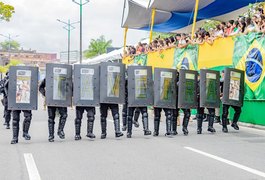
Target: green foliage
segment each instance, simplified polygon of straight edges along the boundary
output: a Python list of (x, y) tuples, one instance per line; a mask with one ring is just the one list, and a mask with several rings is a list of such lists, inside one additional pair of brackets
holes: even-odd
[(103, 54), (107, 52), (107, 48), (112, 47), (112, 40), (106, 40), (103, 34), (102, 36), (101, 36), (97, 39), (91, 39), (88, 49), (84, 51), (84, 57), (88, 58), (92, 58), (99, 55)]
[(204, 22), (202, 26), (202, 28), (203, 28), (207, 31), (209, 31), (211, 29), (215, 29), (218, 24), (220, 24), (220, 22), (218, 21), (212, 20), (208, 20)]
[(1, 49), (5, 51), (8, 51), (9, 49), (9, 44), (10, 46), (10, 50), (18, 50), (20, 46), (20, 45), (17, 41), (11, 40), (13, 41), (8, 42), (10, 41), (5, 41), (0, 43)]
[(0, 2), (0, 20), (9, 21), (10, 21), (10, 20), (12, 16), (14, 12), (15, 14), (14, 8), (13, 6), (6, 4), (5, 4), (2, 2)]
[(0, 66), (0, 71), (1, 73), (5, 73), (9, 70), (10, 66), (15, 66), (19, 64), (22, 64), (21, 61), (17, 60), (13, 60), (15, 59), (9, 61), (11, 62), (5, 66)]
[(167, 38), (171, 36), (175, 36), (175, 34), (169, 33), (165, 33), (153, 32), (153, 39), (155, 39), (159, 38), (163, 39)]

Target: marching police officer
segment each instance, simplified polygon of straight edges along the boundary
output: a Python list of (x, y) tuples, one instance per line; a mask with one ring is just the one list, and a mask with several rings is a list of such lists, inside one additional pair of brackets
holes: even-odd
[[(58, 130), (57, 134), (61, 139), (65, 139), (65, 136), (64, 129), (67, 118), (67, 107), (51, 106), (49, 106), (47, 107), (48, 111), (48, 122), (49, 136), (48, 141), (50, 142), (54, 142), (54, 127), (55, 121), (56, 113), (57, 109), (60, 115)], [(46, 97), (46, 79), (47, 78), (43, 79), (39, 87), (39, 90), (41, 94), (45, 97)]]
[(5, 85), (8, 80), (9, 76), (8, 72), (7, 71), (5, 78), (2, 80), (1, 81), (0, 93), (3, 94), (3, 99), (1, 101), (4, 107), (4, 120), (5, 120), (4, 124), (6, 127), (6, 129), (10, 129), (11, 112), (11, 110), (8, 110), (8, 98), (7, 94), (8, 94), (6, 90), (5, 89)]

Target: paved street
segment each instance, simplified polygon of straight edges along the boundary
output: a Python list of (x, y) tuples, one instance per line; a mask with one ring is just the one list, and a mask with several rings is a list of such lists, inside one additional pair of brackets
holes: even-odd
[[(178, 129), (179, 134), (175, 137), (171, 138), (164, 136), (165, 128), (164, 118), (161, 124), (160, 137), (147, 136), (143, 136), (142, 125), (137, 129), (134, 128), (132, 140), (125, 137), (116, 139), (114, 136), (113, 125), (110, 118), (108, 122), (108, 137), (104, 140), (99, 139), (100, 135), (99, 111), (97, 111), (95, 129), (94, 131), (97, 137), (95, 140), (90, 140), (85, 137), (86, 133), (86, 121), (83, 122), (82, 131), (82, 141), (74, 141), (74, 110), (70, 109), (67, 123), (65, 128), (66, 140), (60, 140), (57, 135), (54, 143), (48, 143), (47, 112), (42, 110), (42, 106), (39, 106), (41, 110), (33, 112), (33, 120), (30, 131), (32, 137), (32, 141), (26, 142), (20, 135), (19, 144), (11, 146), (10, 142), (12, 137), (11, 130), (6, 130), (1, 124), (0, 129), (0, 180), (29, 180), (29, 172), (32, 180), (39, 176), (43, 180), (111, 180), (119, 180), (130, 179), (147, 180), (151, 179), (156, 180), (197, 179), (237, 179), (244, 180), (265, 179), (265, 131), (240, 127), (240, 131), (236, 131), (229, 127), (229, 133), (224, 135), (221, 131), (221, 126), (216, 124), (217, 134), (211, 134), (206, 131), (206, 123), (204, 126), (204, 131), (202, 135), (196, 135), (196, 121), (191, 122), (189, 128), (190, 133), (188, 137), (184, 137), (179, 126)], [(37, 169), (32, 169), (31, 164), (26, 165), (24, 155), (24, 154), (31, 153)], [(153, 130), (153, 116), (150, 114), (150, 129)], [(1, 118), (3, 114), (1, 106), (0, 113)]]

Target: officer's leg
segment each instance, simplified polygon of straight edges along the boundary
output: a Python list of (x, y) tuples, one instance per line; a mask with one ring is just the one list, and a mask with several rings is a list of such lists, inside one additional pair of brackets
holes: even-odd
[(163, 109), (159, 108), (154, 108), (154, 129), (153, 136), (158, 136), (159, 134), (159, 129), (161, 114), (161, 110)]
[(239, 130), (239, 128), (237, 124), (238, 121), (241, 113), (241, 107), (233, 106), (232, 107), (234, 110), (235, 111), (232, 124), (231, 125), (235, 130)]
[(170, 109), (165, 108), (164, 110), (166, 118), (166, 132), (165, 136), (168, 136), (172, 134), (171, 130), (172, 122), (172, 110)]
[(223, 108), (222, 121), (222, 131), (225, 133), (229, 132), (228, 131), (227, 124), (228, 120), (227, 119), (228, 115), (229, 105), (227, 105), (223, 104)]
[(147, 107), (140, 107), (140, 109), (142, 114), (142, 118), (144, 133), (144, 135), (151, 135), (151, 131), (149, 130), (148, 121), (148, 116)]
[(21, 111), (19, 110), (14, 110), (13, 113), (13, 120), (12, 124), (13, 132), (13, 138), (11, 142), (11, 144), (15, 144), (18, 143), (19, 127), (20, 115)]
[(172, 130), (172, 135), (177, 135), (178, 134), (177, 131), (177, 121), (179, 114), (179, 109), (177, 108), (178, 109), (173, 109), (172, 112), (173, 112), (172, 119), (172, 127), (171, 132)]
[(30, 140), (31, 138), (31, 137), (28, 132), (29, 132), (30, 124), (31, 124), (32, 114), (31, 110), (23, 110), (24, 115), (23, 130), (23, 136), (25, 139), (26, 140)]
[(190, 109), (182, 109), (184, 113), (183, 121), (182, 126), (182, 130), (184, 134), (184, 135), (188, 135), (189, 132), (187, 128), (188, 126), (189, 121), (191, 114)]
[(203, 118), (204, 112), (204, 108), (198, 107), (197, 109), (197, 113), (196, 117), (197, 121), (197, 134), (201, 134), (202, 132), (202, 128)]
[(133, 121), (132, 123), (133, 119), (132, 121), (134, 110), (135, 112), (135, 108), (133, 107), (128, 107), (127, 118), (128, 127), (127, 132), (127, 138), (131, 138), (132, 132), (132, 125)]
[(120, 130), (120, 125), (119, 112), (119, 108), (118, 104), (111, 104), (111, 110), (114, 122), (115, 133), (115, 137), (119, 137), (123, 136), (123, 134)]
[(67, 118), (67, 107), (58, 107), (59, 112), (60, 116), (59, 122), (58, 131), (57, 133), (60, 138), (63, 139), (65, 138), (64, 128)]
[(139, 122), (138, 121), (140, 114), (141, 111), (140, 108), (137, 107), (134, 112), (134, 117), (133, 115), (134, 119), (133, 117), (133, 123), (136, 128), (140, 127), (139, 126)]
[(4, 113), (5, 121), (6, 129), (10, 129), (10, 127), (11, 113), (13, 111), (9, 110), (8, 111), (8, 106), (4, 106)]
[(106, 120), (108, 111), (108, 104), (100, 104), (100, 108), (101, 120), (101, 131), (102, 131), (101, 135), (101, 139), (105, 139), (107, 135), (106, 128), (107, 124)]
[(88, 137), (92, 139), (97, 137), (93, 134), (93, 129), (95, 117), (95, 107), (88, 107), (87, 109), (86, 107), (87, 115), (87, 137)]
[(81, 130), (82, 119), (84, 111), (84, 107), (76, 106), (76, 111), (75, 126), (75, 140), (80, 140), (81, 138), (80, 132)]
[(215, 118), (214, 123), (221, 123), (220, 118), (220, 108), (215, 108)]
[(127, 111), (128, 106), (127, 108), (127, 103), (123, 105), (122, 114), (122, 118), (123, 124), (122, 131), (126, 131), (127, 125), (127, 113), (128, 109)]
[(215, 113), (215, 109), (213, 108), (208, 108), (209, 116), (208, 127), (208, 131), (212, 133), (213, 133), (217, 131), (213, 128)]
[(54, 125), (55, 123), (54, 118), (55, 120), (56, 107), (49, 107), (48, 105), (48, 123), (49, 135), (49, 139), (48, 137), (49, 142), (53, 142), (54, 140)]

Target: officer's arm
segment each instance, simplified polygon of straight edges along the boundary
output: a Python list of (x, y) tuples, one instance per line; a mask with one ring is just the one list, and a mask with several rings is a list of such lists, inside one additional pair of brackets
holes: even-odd
[(39, 91), (44, 97), (45, 95), (45, 78), (41, 83), (39, 87)]

